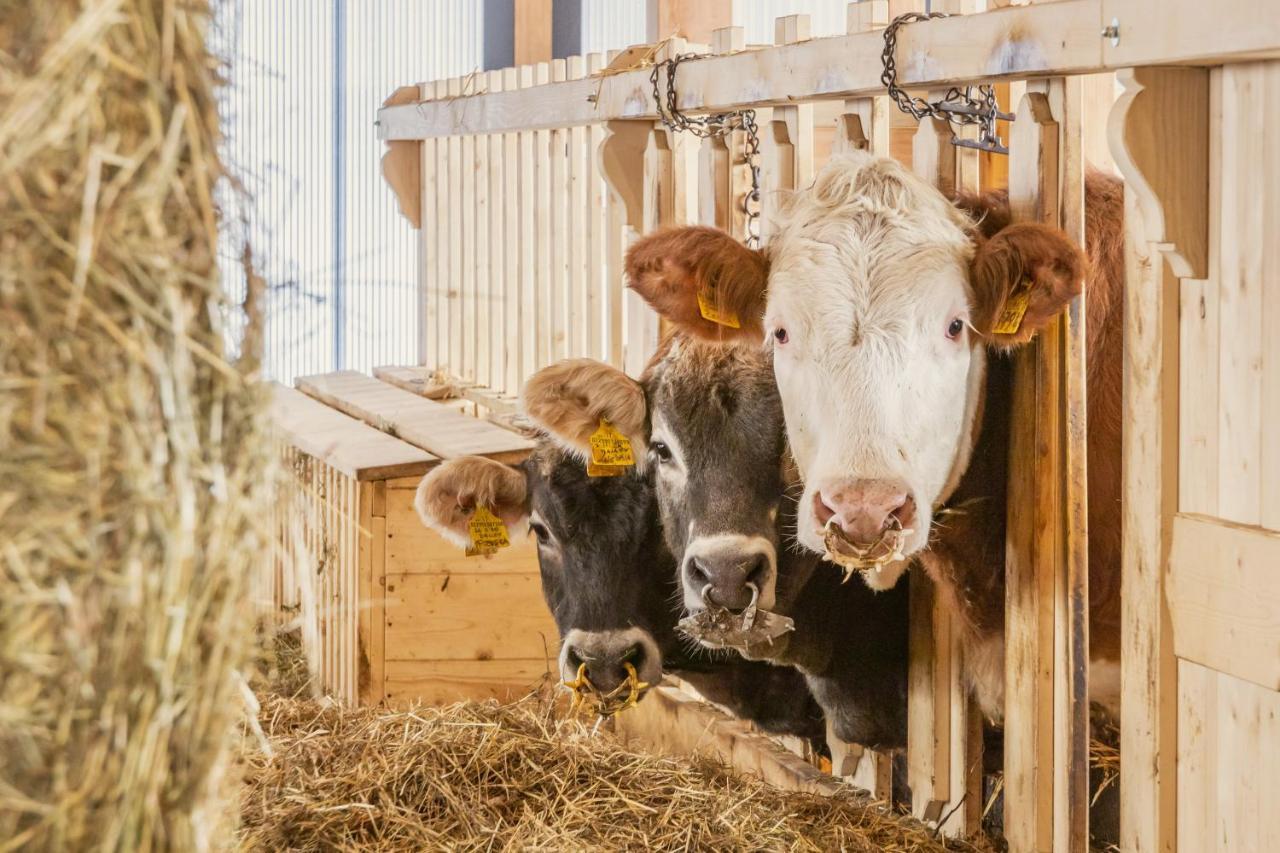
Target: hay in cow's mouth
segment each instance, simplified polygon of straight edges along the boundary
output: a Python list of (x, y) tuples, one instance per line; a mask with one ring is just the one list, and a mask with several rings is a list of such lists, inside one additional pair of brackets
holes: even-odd
[(600, 721), (635, 705), (650, 685), (640, 679), (634, 666), (629, 662), (624, 662), (627, 678), (612, 690), (605, 693), (591, 682), (586, 673), (587, 663), (580, 664), (574, 680), (566, 680), (561, 683), (572, 692), (573, 698), (572, 709), (576, 711), (586, 708), (594, 712)]
[(824, 543), (826, 550), (826, 558), (843, 568), (845, 581), (856, 571), (879, 570), (889, 563), (905, 560), (903, 549), (907, 536), (914, 531), (896, 524), (885, 527), (877, 541), (865, 546), (851, 542), (833, 518), (827, 523), (824, 534)]
[(677, 627), (682, 633), (709, 648), (743, 650), (770, 646), (780, 637), (794, 630), (794, 621), (789, 617), (760, 609), (753, 606), (742, 612), (736, 612), (713, 605), (681, 620)]

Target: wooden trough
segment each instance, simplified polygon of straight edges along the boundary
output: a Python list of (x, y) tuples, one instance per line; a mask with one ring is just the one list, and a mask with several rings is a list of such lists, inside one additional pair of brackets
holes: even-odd
[(444, 459), (475, 453), (504, 462), (520, 462), (533, 445), (523, 437), (377, 379), (350, 371), (299, 378), (296, 390), (277, 385), (273, 407), (286, 461), (297, 483), (278, 522), (303, 526), (307, 555), (282, 554), (272, 584), (278, 609), (298, 615), (323, 689), (347, 703), (418, 700), (436, 702), (522, 695), (540, 682), (556, 655), (557, 635), (542, 598), (535, 545), (522, 539), (493, 557), (466, 557), (461, 549), (424, 527), (413, 509), (413, 495), (424, 474)]

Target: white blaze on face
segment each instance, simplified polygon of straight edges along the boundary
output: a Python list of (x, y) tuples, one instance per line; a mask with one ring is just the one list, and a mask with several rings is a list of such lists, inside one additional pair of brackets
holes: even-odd
[[(765, 325), (771, 343), (790, 445), (806, 486), (799, 505), (798, 538), (802, 545), (819, 552), (826, 550), (814, 502), (821, 492), (852, 481), (896, 481), (915, 502), (915, 516), (902, 550), (907, 556), (926, 545), (932, 513), (966, 466), (985, 359), (968, 326), (971, 308), (967, 268), (974, 249), (961, 214), (936, 191), (891, 162), (858, 155), (832, 160), (811, 190), (796, 198), (771, 246), (772, 260)], [(863, 574), (871, 586), (884, 589), (895, 584), (907, 564), (902, 561)]]

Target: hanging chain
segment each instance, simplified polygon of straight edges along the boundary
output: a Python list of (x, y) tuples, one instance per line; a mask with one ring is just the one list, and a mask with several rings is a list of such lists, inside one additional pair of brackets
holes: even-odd
[(893, 98), (900, 109), (918, 120), (927, 117), (945, 120), (952, 126), (979, 125), (980, 133), (978, 140), (963, 139), (953, 134), (952, 145), (1008, 155), (1008, 150), (996, 130), (996, 120), (1014, 121), (1015, 116), (1001, 112), (992, 85), (977, 86), (978, 97), (973, 97), (974, 86), (952, 87), (941, 100), (930, 102), (922, 98), (912, 96), (898, 86), (895, 54), (898, 29), (905, 24), (950, 16), (940, 12), (925, 13), (909, 12), (896, 17), (884, 31), (883, 71), (880, 81), (886, 86), (889, 97)]
[[(760, 228), (761, 200), (759, 155), (760, 143), (755, 111), (747, 109), (697, 116), (689, 116), (679, 110), (677, 101), (676, 82), (676, 70), (680, 62), (700, 57), (696, 54), (685, 54), (655, 63), (650, 76), (654, 100), (659, 117), (668, 129), (678, 132), (688, 132), (703, 139), (724, 137), (739, 129), (745, 133), (746, 159), (751, 174), (751, 190), (744, 196), (742, 208), (746, 218), (746, 236), (744, 243), (754, 250), (760, 246)], [(664, 68), (666, 72), (666, 90), (664, 98), (659, 82)]]

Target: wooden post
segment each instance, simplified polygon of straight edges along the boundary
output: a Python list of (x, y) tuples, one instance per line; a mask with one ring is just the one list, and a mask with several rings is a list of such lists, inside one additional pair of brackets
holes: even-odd
[(1125, 311), (1124, 551), (1122, 585), (1121, 848), (1142, 853), (1173, 851), (1176, 841), (1177, 672), (1165, 590), (1178, 494), (1178, 278), (1203, 279), (1208, 272), (1209, 71), (1202, 68), (1143, 68), (1117, 72), (1124, 91), (1111, 114), (1108, 130), (1111, 152), (1125, 181), (1126, 272)]
[(690, 42), (710, 43), (714, 29), (731, 26), (733, 18), (733, 0), (648, 0), (649, 26), (649, 41), (654, 42), (670, 37), (681, 37)]
[[(743, 207), (744, 195), (750, 188), (750, 171), (745, 159), (744, 134), (735, 133), (728, 136), (703, 140), (698, 151), (698, 221), (702, 224), (717, 227), (729, 233), (736, 239), (745, 239), (746, 219)], [(717, 56), (745, 49), (745, 30), (741, 27), (725, 27), (712, 33), (712, 52)]]
[[(777, 208), (779, 192), (807, 186), (813, 180), (813, 103), (774, 107), (768, 121), (761, 121), (762, 187), (762, 216), (766, 224), (771, 217), (771, 212)], [(775, 20), (775, 44), (791, 44), (810, 40), (811, 24), (809, 15), (791, 15)]]
[(547, 62), (553, 58), (552, 37), (553, 0), (513, 0), (514, 6), (513, 61), (516, 66)]
[[(848, 150), (866, 150), (881, 156), (889, 156), (891, 112), (897, 109), (887, 97), (846, 99), (843, 113), (838, 117), (833, 152)], [(861, 0), (847, 4), (847, 33), (855, 33), (883, 29), (889, 21), (888, 0)]]

